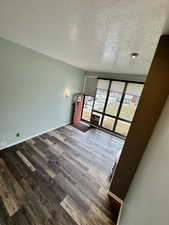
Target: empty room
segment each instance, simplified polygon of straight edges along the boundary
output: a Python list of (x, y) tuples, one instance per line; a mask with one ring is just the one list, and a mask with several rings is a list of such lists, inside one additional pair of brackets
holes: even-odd
[(15, 0), (0, 0), (0, 225), (151, 225), (169, 225), (168, 211), (169, 207), (169, 103), (168, 97), (169, 93), (169, 2), (165, 0), (144, 1), (124, 0), (95, 0), (91, 1), (61, 0), (35, 1)]

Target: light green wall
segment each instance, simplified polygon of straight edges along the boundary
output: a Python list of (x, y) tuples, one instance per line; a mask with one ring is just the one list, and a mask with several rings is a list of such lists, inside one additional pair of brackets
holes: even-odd
[[(72, 98), (75, 93), (82, 92), (84, 73), (80, 70), (56, 60), (13, 43), (1, 38), (0, 39), (0, 148), (11, 145), (42, 133), (70, 122), (71, 118)], [(66, 89), (70, 90), (70, 98), (64, 98), (64, 90)], [(22, 135), (19, 137), (15, 137), (18, 131)]]
[(124, 207), (120, 223), (119, 225), (169, 225), (169, 97), (164, 108), (155, 128), (155, 129), (146, 149), (135, 176), (124, 203)]
[(96, 92), (97, 82), (97, 77), (91, 77), (85, 76), (84, 81), (84, 92), (86, 95), (95, 96)]
[(136, 75), (120, 74), (109, 74), (97, 73), (91, 72), (87, 72), (86, 71), (85, 76), (84, 93), (88, 95), (96, 96), (95, 95), (97, 83), (97, 78), (100, 77), (104, 78), (113, 79), (126, 80), (133, 81), (144, 82), (146, 80), (146, 76), (144, 75)]

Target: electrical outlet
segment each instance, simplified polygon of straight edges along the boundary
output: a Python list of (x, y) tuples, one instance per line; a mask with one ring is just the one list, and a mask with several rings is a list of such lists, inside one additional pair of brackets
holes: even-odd
[(20, 137), (20, 133), (16, 133), (16, 137)]

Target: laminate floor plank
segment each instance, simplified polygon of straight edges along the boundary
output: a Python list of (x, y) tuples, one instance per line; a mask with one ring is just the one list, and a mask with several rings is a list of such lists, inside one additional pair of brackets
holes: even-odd
[(6, 208), (2, 199), (0, 197), (0, 225), (11, 225), (11, 221)]
[(0, 225), (113, 225), (111, 206), (108, 197), (109, 180), (113, 166), (120, 154), (125, 141), (96, 129), (91, 129), (85, 133), (78, 130), (70, 125), (67, 125), (19, 144), (6, 149), (0, 152)]
[(34, 225), (33, 221), (31, 221), (30, 217), (27, 215), (24, 209), (21, 209), (11, 218), (12, 222), (13, 225)]

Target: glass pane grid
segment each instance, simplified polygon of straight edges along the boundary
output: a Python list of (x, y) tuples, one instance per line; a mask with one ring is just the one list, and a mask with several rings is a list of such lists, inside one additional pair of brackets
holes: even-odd
[(94, 109), (100, 112), (103, 112), (104, 108), (107, 95), (108, 90), (97, 89), (95, 101), (94, 105)]
[(108, 89), (101, 88), (97, 88), (97, 90), (106, 90)]
[(115, 128), (115, 132), (116, 132), (124, 136), (127, 136), (129, 129), (131, 124), (127, 122), (125, 122), (121, 120), (117, 120), (117, 123)]
[(89, 122), (90, 122), (92, 110), (92, 106), (88, 105), (84, 105), (83, 107), (82, 118), (83, 119)]
[(97, 85), (98, 90), (99, 88), (102, 89), (106, 89), (107, 90), (109, 86), (110, 80), (105, 80), (99, 79)]
[(137, 107), (139, 102), (140, 97), (142, 92), (143, 86), (142, 84), (128, 83), (124, 99), (122, 105), (122, 106), (119, 117), (127, 120), (132, 121), (133, 118)]
[(92, 114), (92, 120), (94, 120), (90, 122), (93, 122), (91, 123), (97, 126), (100, 126), (101, 124), (102, 116), (104, 116), (100, 113), (94, 112)]
[[(92, 121), (93, 117), (95, 120), (94, 122), (96, 126), (100, 126), (111, 131), (115, 132), (115, 133), (123, 136), (127, 136), (131, 123), (139, 101), (143, 87), (143, 84), (137, 83), (132, 83), (125, 81), (117, 81), (105, 80), (99, 79), (96, 91), (95, 102), (93, 96), (86, 96), (90, 98), (85, 99), (84, 106), (84, 115), (82, 115), (82, 119), (84, 116), (88, 121)], [(94, 104), (92, 109), (92, 99)], [(123, 93), (125, 89), (125, 94)], [(124, 98), (122, 99), (123, 94)]]
[(107, 116), (104, 116), (103, 122), (102, 126), (107, 129), (109, 130), (113, 130), (114, 125), (115, 121), (116, 120), (112, 118)]
[(117, 116), (117, 114), (120, 104), (123, 92), (124, 92), (125, 83), (123, 82), (116, 81), (112, 81), (111, 83), (110, 92), (108, 98), (108, 100), (106, 108), (106, 114), (112, 115), (113, 116)]
[(86, 105), (91, 105), (92, 106), (94, 101), (94, 97), (90, 96), (85, 96), (84, 103)]
[(118, 94), (114, 92), (110, 92), (106, 108), (106, 112), (107, 114), (116, 116), (117, 114), (120, 103), (121, 98), (121, 94)]

